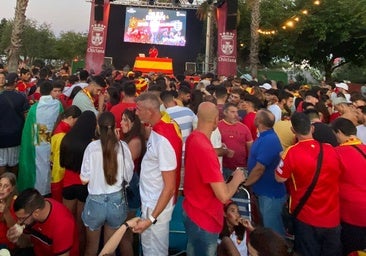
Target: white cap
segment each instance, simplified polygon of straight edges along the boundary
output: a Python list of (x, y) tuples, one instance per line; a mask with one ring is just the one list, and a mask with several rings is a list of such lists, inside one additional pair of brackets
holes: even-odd
[(346, 89), (344, 90), (349, 90), (349, 88), (347, 84), (345, 83), (336, 83), (336, 85), (335, 83), (336, 87)]
[(259, 87), (264, 89), (267, 90), (272, 89), (272, 86), (268, 83), (264, 83), (264, 84), (259, 86)]
[(208, 80), (204, 79), (200, 81), (200, 82), (204, 84), (205, 88), (206, 87), (212, 83)]
[(333, 100), (332, 101), (333, 105), (335, 106), (339, 104), (349, 104), (353, 102), (347, 100), (346, 98), (342, 97), (337, 97)]

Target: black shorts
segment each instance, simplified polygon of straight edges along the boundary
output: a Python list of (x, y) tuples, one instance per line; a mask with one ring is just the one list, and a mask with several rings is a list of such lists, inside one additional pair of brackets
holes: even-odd
[(63, 188), (62, 195), (64, 199), (68, 200), (72, 200), (77, 199), (78, 201), (85, 202), (88, 195), (88, 192), (87, 185), (70, 185), (72, 186), (65, 187)]

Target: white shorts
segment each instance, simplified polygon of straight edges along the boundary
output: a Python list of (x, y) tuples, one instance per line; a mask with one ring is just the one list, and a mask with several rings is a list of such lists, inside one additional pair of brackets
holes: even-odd
[(0, 148), (0, 166), (7, 166), (12, 167), (17, 165), (19, 161), (19, 159), (20, 145), (18, 146), (6, 148)]
[[(169, 241), (169, 225), (174, 206), (167, 208), (158, 216), (156, 224), (152, 225), (141, 234), (141, 240), (143, 255), (165, 256), (168, 255)], [(146, 211), (144, 211), (144, 207), (142, 207), (142, 218), (146, 218)]]

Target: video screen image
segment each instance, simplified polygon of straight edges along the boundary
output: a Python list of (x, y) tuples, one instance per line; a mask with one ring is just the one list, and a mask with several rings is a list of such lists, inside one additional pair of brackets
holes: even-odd
[(126, 12), (124, 36), (124, 42), (138, 43), (162, 45), (177, 46), (185, 46), (186, 42), (186, 11), (182, 10), (146, 8), (132, 7), (127, 7)]

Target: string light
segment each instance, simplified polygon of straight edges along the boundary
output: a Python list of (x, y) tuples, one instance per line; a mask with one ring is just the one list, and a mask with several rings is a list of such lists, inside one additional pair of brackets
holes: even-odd
[(265, 30), (259, 29), (257, 30), (259, 34), (268, 35), (272, 35), (276, 34), (276, 31), (274, 30)]
[[(295, 15), (285, 22), (284, 21), (284, 25), (282, 27), (283, 30), (285, 30), (289, 28), (293, 28), (295, 27), (295, 23), (299, 22), (301, 18), (300, 19), (299, 15)], [(264, 35), (273, 35), (277, 33), (277, 31), (275, 30), (266, 30), (258, 29), (258, 33)], [(306, 9), (304, 9), (300, 11), (300, 14), (304, 15), (308, 15), (309, 13), (310, 12)], [(321, 2), (319, 1), (321, 0), (314, 0), (313, 3), (314, 5), (319, 6)]]

